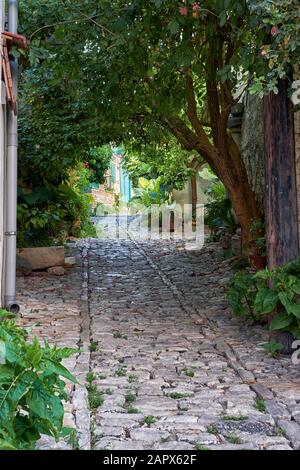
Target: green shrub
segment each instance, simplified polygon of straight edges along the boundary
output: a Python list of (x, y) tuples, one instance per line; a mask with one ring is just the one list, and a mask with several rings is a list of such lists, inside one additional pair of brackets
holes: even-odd
[(87, 154), (85, 167), (89, 169), (89, 176), (88, 176), (90, 183), (105, 183), (105, 174), (109, 167), (111, 161), (112, 155), (112, 150), (111, 146), (107, 145), (102, 147), (92, 147)]
[(230, 281), (227, 296), (229, 303), (231, 309), (236, 316), (241, 317), (247, 318), (251, 317), (254, 321), (259, 321), (259, 316), (254, 310), (254, 301), (257, 291), (257, 289), (254, 275), (246, 272), (237, 272)]
[(92, 196), (83, 192), (83, 186), (87, 181), (86, 176), (81, 176), (81, 167), (76, 172), (76, 176), (70, 174), (70, 179), (68, 183), (61, 184), (57, 187), (41, 187), (32, 192), (26, 193), (19, 189), (18, 204), (18, 247), (39, 246), (46, 246), (58, 244), (62, 244), (68, 236), (80, 237), (95, 236), (96, 232), (91, 220), (91, 212)]
[(235, 274), (230, 282), (227, 296), (231, 309), (237, 316), (250, 317), (257, 321), (261, 320), (264, 316), (274, 312), (273, 318), (270, 324), (271, 331), (283, 331), (290, 332), (296, 339), (300, 339), (300, 257), (295, 262), (289, 263), (281, 267), (277, 267), (271, 270), (266, 269), (253, 274), (239, 272)]
[(36, 337), (31, 343), (27, 339), (27, 332), (17, 326), (13, 320), (9, 319), (7, 312), (0, 310), (0, 441), (0, 450), (22, 450), (34, 449), (36, 443), (42, 434), (52, 436), (57, 440), (73, 432), (69, 429), (63, 427), (63, 419), (64, 413), (63, 400), (67, 400), (64, 378), (76, 383), (75, 377), (61, 364), (62, 360), (75, 353), (74, 349), (51, 347), (46, 341), (43, 348)]
[(222, 229), (231, 234), (235, 233), (238, 227), (233, 214), (232, 206), (231, 202), (226, 193), (224, 185), (220, 182), (214, 183), (210, 189), (205, 192), (208, 196), (208, 201), (205, 207), (205, 223), (210, 229), (214, 233), (221, 229)]
[(146, 178), (141, 177), (138, 181), (138, 186), (135, 190), (136, 195), (130, 200), (130, 205), (137, 208), (141, 206), (142, 208), (149, 207), (153, 205), (160, 205), (167, 202), (170, 196), (169, 188), (166, 184), (165, 186), (163, 177), (159, 177), (156, 179), (147, 180)]

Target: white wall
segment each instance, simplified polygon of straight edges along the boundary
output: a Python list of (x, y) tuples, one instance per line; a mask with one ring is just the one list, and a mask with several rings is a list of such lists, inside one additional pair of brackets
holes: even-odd
[[(173, 197), (177, 204), (183, 206), (186, 204), (192, 204), (192, 193), (191, 180), (189, 179), (186, 184), (183, 190), (173, 190)], [(209, 184), (198, 175), (197, 176), (197, 204), (206, 204), (207, 200), (207, 196), (205, 194), (205, 190), (208, 188)]]

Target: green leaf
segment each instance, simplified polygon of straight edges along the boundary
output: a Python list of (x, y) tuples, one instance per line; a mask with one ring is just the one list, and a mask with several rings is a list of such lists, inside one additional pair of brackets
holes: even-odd
[(19, 374), (13, 384), (8, 394), (7, 399), (11, 401), (12, 403), (17, 404), (30, 389), (37, 377), (35, 373), (33, 371), (25, 370), (23, 373)]
[(300, 319), (300, 304), (289, 304), (287, 308), (288, 312), (289, 313), (293, 314), (296, 318)]
[(9, 450), (7, 451), (12, 450), (17, 450), (17, 448), (13, 446), (10, 442), (4, 440), (0, 440), (0, 450), (2, 451)]
[(222, 27), (226, 24), (227, 20), (227, 13), (225, 10), (221, 12), (220, 17), (220, 26)]
[(5, 365), (0, 365), (0, 385), (6, 384), (10, 384), (11, 383), (13, 379), (15, 374), (15, 369), (8, 365), (3, 364)]
[(19, 363), (22, 358), (20, 358), (18, 349), (16, 349), (16, 345), (13, 343), (6, 343), (5, 347), (6, 359), (8, 362), (13, 363)]
[(272, 274), (268, 269), (264, 269), (264, 270), (259, 271), (255, 274), (255, 278), (258, 279), (264, 280), (268, 280), (270, 279)]
[(0, 318), (2, 318), (11, 319), (16, 317), (16, 315), (3, 309), (0, 309)]
[(26, 360), (29, 361), (33, 366), (37, 366), (41, 360), (43, 353), (42, 349), (37, 338), (35, 337), (31, 345), (27, 347)]
[(30, 393), (27, 400), (27, 403), (31, 412), (33, 412), (41, 418), (46, 419), (47, 417), (47, 401), (46, 401), (49, 397), (44, 395), (41, 390), (37, 389), (33, 389)]
[(78, 384), (78, 382), (76, 378), (61, 364), (60, 363), (50, 359), (49, 359), (45, 361), (48, 372), (49, 371), (52, 373), (58, 374), (60, 376), (64, 377), (72, 382), (76, 384)]
[(291, 324), (293, 320), (287, 314), (283, 312), (275, 316), (271, 322), (270, 326), (270, 330), (272, 331), (279, 330), (283, 329), (287, 327)]
[(255, 298), (254, 305), (255, 310), (257, 313), (264, 314), (271, 313), (275, 308), (277, 304), (278, 298), (278, 294), (269, 289), (260, 289), (257, 294)]
[(12, 449), (25, 450), (34, 449), (35, 445), (41, 434), (47, 434), (57, 439), (61, 438), (64, 412), (63, 401), (68, 399), (65, 389), (65, 382), (60, 379), (60, 375), (74, 381), (74, 377), (60, 363), (63, 357), (69, 357), (74, 351), (68, 348), (50, 347), (46, 340), (44, 348), (41, 347), (36, 337), (31, 343), (27, 342), (27, 336), (25, 331), (9, 320), (0, 321), (0, 337), (4, 347), (6, 363), (0, 365), (0, 449)]
[(175, 35), (179, 30), (179, 22), (175, 19), (174, 19), (170, 22), (169, 27), (169, 29), (172, 35)]
[(294, 296), (287, 292), (280, 292), (278, 295), (279, 300), (286, 309), (288, 312), (288, 307), (291, 303), (293, 297)]

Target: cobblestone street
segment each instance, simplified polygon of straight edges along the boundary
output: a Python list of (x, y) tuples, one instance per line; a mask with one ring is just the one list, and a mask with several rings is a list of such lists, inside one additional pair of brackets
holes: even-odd
[[(66, 363), (74, 371), (82, 386), (70, 387), (70, 403), (66, 404), (66, 425), (76, 427), (79, 432), (79, 447), (86, 449), (161, 449), (165, 450), (206, 449), (300, 449), (300, 367), (292, 364), (291, 357), (276, 359), (269, 357), (261, 345), (268, 340), (268, 332), (260, 326), (246, 326), (231, 316), (226, 304), (225, 287), (231, 275), (230, 262), (221, 260), (216, 246), (211, 243), (199, 251), (187, 250), (182, 242), (165, 241), (103, 240), (84, 240), (69, 247), (71, 254), (76, 256), (77, 266), (61, 278), (43, 275), (19, 278), (19, 297), (22, 307), (22, 324), (33, 327), (33, 333), (46, 336), (52, 343), (81, 348), (79, 354)], [(40, 442), (40, 448), (71, 448), (69, 444), (56, 444), (45, 438)], [(88, 395), (85, 385), (89, 388), (91, 411), (88, 411)]]

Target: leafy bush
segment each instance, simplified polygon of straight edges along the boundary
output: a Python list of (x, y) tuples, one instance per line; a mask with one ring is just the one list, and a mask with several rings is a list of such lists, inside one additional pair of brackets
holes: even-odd
[(162, 184), (168, 186), (170, 190), (175, 189), (180, 190), (184, 188), (186, 183), (192, 174), (192, 170), (189, 166), (191, 159), (190, 153), (180, 148), (173, 137), (165, 134), (163, 130), (156, 127), (154, 137), (155, 143), (151, 145), (147, 144), (141, 144), (137, 146), (126, 144), (126, 154), (124, 160), (124, 166), (134, 184), (141, 178), (145, 178), (148, 180), (156, 180), (160, 178)]
[(87, 155), (87, 159), (85, 167), (89, 169), (89, 179), (90, 183), (99, 183), (101, 184), (105, 182), (105, 174), (109, 167), (111, 161), (112, 155), (112, 148), (108, 145), (101, 147), (95, 147), (91, 148)]
[(212, 232), (216, 232), (221, 229), (223, 229), (227, 232), (233, 234), (237, 231), (237, 224), (234, 217), (231, 202), (226, 193), (224, 185), (220, 182), (213, 184), (211, 188), (206, 192), (208, 196), (209, 200), (205, 207), (205, 224), (210, 228)]
[(63, 427), (63, 419), (64, 413), (63, 400), (67, 400), (64, 378), (76, 384), (76, 379), (61, 363), (62, 359), (67, 358), (76, 352), (74, 349), (51, 347), (46, 341), (44, 347), (40, 346), (38, 339), (34, 338), (32, 342), (27, 342), (27, 332), (16, 325), (7, 312), (0, 310), (0, 450), (11, 450), (34, 449), (36, 443), (42, 434), (52, 436), (57, 440), (61, 437), (69, 435), (74, 431)]
[[(100, 181), (108, 165), (108, 156), (105, 149), (99, 148), (99, 133), (95, 131), (95, 119), (89, 108), (90, 100), (78, 93), (78, 82), (71, 80), (69, 73), (67, 81), (57, 77), (57, 63), (53, 55), (47, 66), (44, 61), (48, 57), (46, 49), (37, 62), (43, 58), (38, 67), (29, 62), (37, 48), (33, 46), (24, 62), (20, 84), (20, 117), (19, 121), (20, 135), (19, 179), (18, 210), (18, 247), (45, 246), (62, 243), (69, 236), (94, 236), (96, 232), (91, 222), (89, 208), (91, 200), (89, 195), (83, 194), (83, 185), (73, 186), (72, 173), (77, 173), (79, 182), (84, 181), (88, 187), (91, 178)], [(21, 28), (25, 28), (24, 33), (29, 33), (32, 19), (27, 2), (22, 2), (20, 11), (21, 19)], [(91, 161), (91, 169), (84, 172), (83, 161)], [(42, 17), (48, 13), (44, 9)]]
[(18, 206), (18, 247), (39, 246), (46, 246), (63, 243), (68, 236), (95, 236), (95, 229), (92, 224), (91, 219), (91, 212), (92, 196), (83, 192), (83, 188), (88, 185), (88, 180), (87, 175), (84, 170), (83, 165), (80, 165), (70, 174), (68, 183), (60, 184), (57, 188), (50, 185), (47, 187), (38, 187), (33, 191), (25, 192), (19, 189)]
[(259, 321), (260, 318), (258, 314), (254, 309), (254, 303), (255, 297), (257, 293), (257, 289), (255, 279), (255, 275), (249, 273), (237, 272), (231, 280), (229, 285), (229, 289), (227, 295), (230, 307), (236, 316), (246, 318), (251, 317), (254, 321)]
[(227, 295), (230, 306), (232, 310), (236, 315), (244, 317), (250, 317), (257, 321), (261, 320), (266, 315), (276, 312), (270, 324), (271, 331), (281, 331), (290, 332), (296, 339), (300, 339), (300, 257), (295, 262), (289, 263), (281, 267), (277, 267), (271, 270), (267, 269), (260, 271), (255, 274), (244, 273), (240, 272), (236, 273), (230, 282)]
[(161, 205), (169, 199), (170, 194), (167, 187), (163, 183), (163, 179), (164, 178), (160, 177), (155, 180), (148, 180), (144, 178), (139, 178), (139, 184), (137, 189), (135, 191), (137, 195), (130, 199), (130, 203), (133, 207), (135, 203), (144, 207), (149, 207), (152, 205)]

